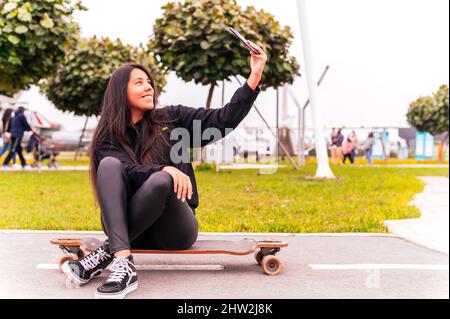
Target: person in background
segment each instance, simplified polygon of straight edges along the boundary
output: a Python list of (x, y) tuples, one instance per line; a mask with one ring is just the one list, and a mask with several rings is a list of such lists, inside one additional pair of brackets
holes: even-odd
[[(0, 151), (0, 157), (1, 157), (10, 149), (11, 143), (11, 138), (10, 129), (11, 121), (13, 117), (13, 111), (11, 108), (7, 108), (3, 114), (2, 119), (2, 130), (1, 137), (3, 140), (3, 146), (1, 150)], [(13, 164), (17, 163), (16, 162), (16, 156), (14, 156), (13, 159)]]
[[(333, 141), (331, 142), (333, 143), (332, 146), (335, 146), (336, 157), (335, 161), (338, 160), (337, 162), (340, 163), (343, 159), (343, 150), (342, 148), (344, 140), (344, 137), (342, 133), (342, 129), (338, 129)], [(333, 162), (333, 164), (336, 164), (336, 162)]]
[(11, 121), (10, 125), (11, 139), (11, 145), (10, 150), (4, 162), (3, 163), (3, 167), (8, 167), (11, 160), (15, 155), (17, 153), (19, 157), (23, 170), (26, 166), (26, 162), (22, 152), (22, 147), (21, 145), (25, 130), (26, 131), (34, 131), (29, 124), (26, 119), (25, 114), (24, 116), (25, 108), (23, 107), (19, 107), (14, 117)]
[(332, 129), (332, 130), (330, 146), (331, 157), (332, 159), (332, 164), (335, 165), (337, 161), (337, 150), (336, 141), (337, 133), (335, 128)]
[(374, 132), (370, 132), (368, 136), (368, 137), (364, 143), (363, 147), (365, 154), (365, 156), (367, 160), (369, 165), (372, 165), (373, 148), (375, 144)]
[(343, 147), (343, 156), (344, 154), (343, 161), (344, 166), (346, 163), (347, 158), (349, 159), (352, 165), (354, 165), (355, 161), (354, 152), (354, 148), (353, 143), (351, 137), (348, 137), (346, 141), (344, 142)]
[(335, 165), (341, 162), (343, 157), (342, 154), (342, 145), (344, 138), (342, 134), (342, 129), (336, 130), (334, 127), (332, 132), (331, 139), (331, 148), (332, 164)]
[(353, 149), (352, 154), (353, 152), (353, 158), (356, 159), (358, 151), (358, 144), (359, 142), (358, 137), (355, 131), (352, 131), (351, 135), (350, 136), (351, 142), (352, 140)]

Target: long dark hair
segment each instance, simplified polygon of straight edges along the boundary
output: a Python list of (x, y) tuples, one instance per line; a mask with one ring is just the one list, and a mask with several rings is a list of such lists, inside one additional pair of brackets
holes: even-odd
[[(96, 204), (98, 204), (98, 198), (96, 189), (97, 173), (99, 162), (96, 156), (96, 150), (98, 146), (106, 141), (120, 145), (123, 149), (136, 164), (147, 165), (155, 164), (163, 160), (164, 144), (169, 145), (161, 133), (161, 128), (166, 124), (172, 121), (165, 120), (165, 109), (156, 109), (158, 98), (154, 79), (146, 68), (139, 64), (127, 63), (114, 72), (110, 79), (103, 98), (102, 111), (100, 119), (94, 134), (90, 149), (90, 177)], [(128, 127), (132, 125), (132, 119), (130, 106), (128, 100), (128, 84), (131, 72), (135, 69), (139, 69), (145, 72), (149, 78), (154, 91), (154, 109), (144, 113), (141, 130), (138, 135), (146, 137), (140, 139), (141, 143), (140, 147), (141, 151), (138, 159), (130, 147), (131, 142), (127, 136), (126, 131)]]
[(8, 121), (9, 121), (12, 116), (13, 110), (10, 108), (9, 108), (5, 110), (3, 114), (2, 119), (3, 130), (7, 129), (6, 128), (6, 125)]

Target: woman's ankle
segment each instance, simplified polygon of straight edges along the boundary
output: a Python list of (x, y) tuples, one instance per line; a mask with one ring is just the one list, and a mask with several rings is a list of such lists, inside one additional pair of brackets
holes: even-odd
[(129, 250), (122, 250), (124, 251), (119, 251), (115, 253), (114, 252), (114, 257), (121, 257), (126, 258), (130, 256), (131, 255), (131, 251)]

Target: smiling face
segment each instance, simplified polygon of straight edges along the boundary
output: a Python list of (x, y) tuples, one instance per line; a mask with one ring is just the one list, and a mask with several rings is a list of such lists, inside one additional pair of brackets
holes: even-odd
[(131, 108), (133, 123), (138, 122), (143, 116), (145, 112), (149, 111), (154, 109), (154, 96), (155, 92), (151, 84), (151, 80), (145, 72), (136, 68), (131, 72), (127, 91), (128, 97), (128, 101)]

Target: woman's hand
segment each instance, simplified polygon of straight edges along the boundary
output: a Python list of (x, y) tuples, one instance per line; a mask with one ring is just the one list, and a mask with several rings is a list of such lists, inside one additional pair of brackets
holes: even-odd
[(247, 82), (250, 87), (254, 90), (258, 87), (259, 83), (261, 80), (262, 76), (268, 57), (260, 47), (254, 43), (250, 41), (248, 41), (251, 46), (260, 52), (260, 54), (258, 55), (251, 52), (251, 59), (250, 63), (251, 67), (251, 74)]
[(193, 189), (191, 181), (189, 177), (185, 174), (176, 168), (175, 167), (167, 166), (169, 167), (164, 167), (161, 171), (165, 172), (171, 175), (173, 179), (174, 183), (174, 192), (176, 193), (179, 200), (181, 199), (182, 202), (185, 202), (186, 198), (191, 199), (193, 193), (192, 189)]

